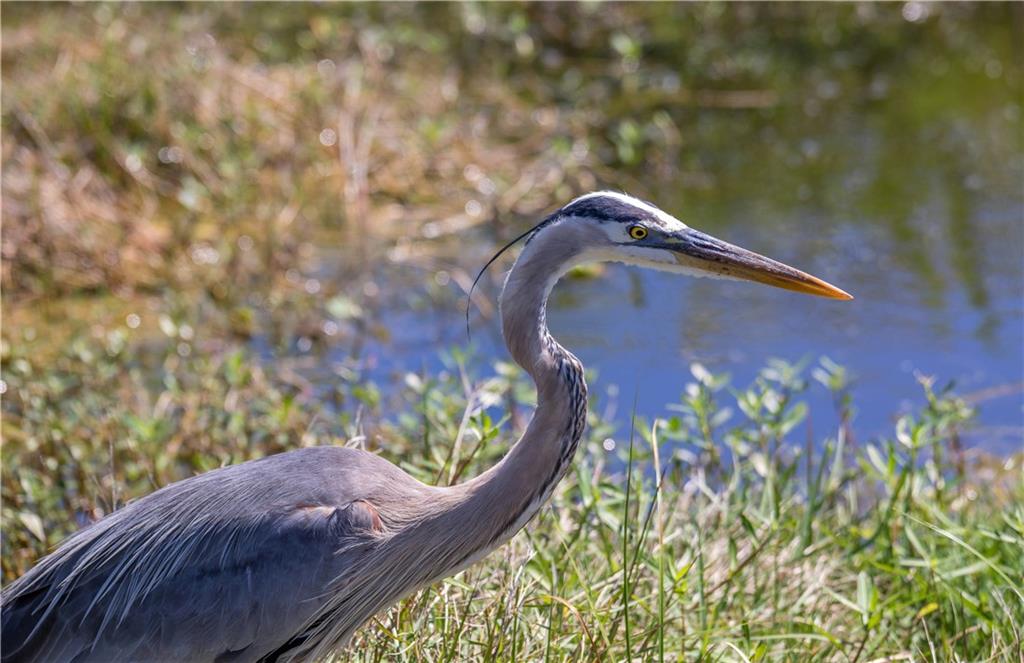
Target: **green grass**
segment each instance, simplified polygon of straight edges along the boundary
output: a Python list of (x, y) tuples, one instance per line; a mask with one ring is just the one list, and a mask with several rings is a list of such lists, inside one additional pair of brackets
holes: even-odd
[[(950, 452), (973, 413), (961, 400), (926, 385), (927, 406), (900, 419), (890, 438), (852, 444), (847, 376), (825, 359), (808, 381), (799, 367), (773, 361), (748, 388), (735, 389), (699, 366), (665, 419), (636, 422), (633, 432), (618, 432), (594, 416), (573, 471), (538, 518), (513, 541), (470, 570), (408, 599), (363, 630), (352, 647), (352, 661), (765, 660), (1021, 660), (1024, 616), (1024, 489), (1020, 456), (999, 461)], [(477, 404), (516, 402), (520, 427), (532, 394), (517, 371), (500, 364), (494, 376), (480, 382), (464, 374), (458, 354), (444, 375), (407, 375), (405, 389), (383, 403), (379, 392), (358, 380), (339, 380), (330, 409), (241, 352), (180, 355), (174, 342), (142, 363), (115, 334), (102, 343), (82, 341), (47, 364), (4, 349), (3, 576), (13, 578), (78, 525), (160, 485), (216, 466), (303, 445), (344, 442), (357, 437), (425, 482), (468, 477), (494, 461), (514, 438), (511, 422), (495, 420)], [(837, 428), (822, 439), (805, 439), (806, 390), (828, 388), (835, 394)], [(615, 438), (621, 456), (614, 460), (599, 444)], [(467, 411), (467, 385), (475, 406)]]

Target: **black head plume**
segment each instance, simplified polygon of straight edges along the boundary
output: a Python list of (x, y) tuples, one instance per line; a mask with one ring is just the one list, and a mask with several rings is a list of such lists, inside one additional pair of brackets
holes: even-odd
[(466, 320), (467, 340), (471, 340), (470, 325), (470, 310), (472, 303), (472, 295), (478, 282), (489, 267), (506, 251), (512, 247), (521, 240), (526, 238), (526, 244), (532, 239), (534, 235), (547, 225), (551, 224), (558, 216), (556, 212), (521, 234), (509, 242), (496, 252), (486, 263), (481, 269), (476, 276), (467, 295), (466, 316)]

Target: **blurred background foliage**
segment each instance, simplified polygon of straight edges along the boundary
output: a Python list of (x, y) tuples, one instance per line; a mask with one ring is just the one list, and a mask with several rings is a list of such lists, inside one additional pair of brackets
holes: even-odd
[[(203, 287), (214, 301), (232, 301), (297, 266), (327, 235), (358, 256), (376, 258), (395, 244), (416, 239), (416, 251), (477, 225), (513, 227), (586, 188), (604, 184), (648, 194), (672, 185), (699, 202), (724, 188), (721, 161), (747, 162), (723, 175), (740, 179), (784, 163), (789, 185), (764, 198), (783, 205), (805, 195), (827, 196), (850, 183), (815, 180), (821, 165), (791, 153), (822, 151), (820, 146), (791, 144), (763, 132), (822, 122), (841, 132), (848, 116), (868, 116), (885, 101), (883, 166), (868, 187), (904, 189), (863, 198), (858, 205), (890, 204), (900, 193), (909, 207), (919, 186), (916, 159), (935, 155), (903, 148), (913, 138), (901, 132), (931, 132), (989, 114), (995, 100), (1019, 103), (1021, 71), (1011, 43), (1021, 7), (1010, 4), (901, 5), (509, 4), (178, 6), (108, 5), (53, 7), (12, 3), (4, 15), (4, 286), (9, 298)], [(1019, 129), (1009, 142), (984, 140), (988, 169), (975, 177), (1015, 184), (1021, 175)], [(950, 157), (973, 146), (953, 131), (942, 151)], [(891, 232), (910, 234), (906, 219), (893, 219)], [(724, 108), (742, 121), (716, 122)], [(1004, 111), (1018, 128), (1019, 105)]]

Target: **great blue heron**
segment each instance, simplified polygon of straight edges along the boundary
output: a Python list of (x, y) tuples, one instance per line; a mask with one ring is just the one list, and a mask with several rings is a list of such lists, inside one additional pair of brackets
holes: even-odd
[(173, 484), (128, 505), (75, 534), (2, 592), (2, 652), (4, 661), (290, 661), (319, 659), (343, 646), (366, 620), (410, 593), (466, 568), (511, 538), (541, 508), (570, 464), (586, 423), (586, 387), (580, 362), (549, 335), (545, 320), (546, 300), (556, 280), (575, 264), (594, 261), (616, 261), (684, 274), (746, 280), (837, 299), (851, 299), (847, 293), (810, 275), (696, 231), (660, 209), (621, 193), (597, 192), (577, 198), (522, 235), (526, 246), (506, 278), (500, 301), (503, 334), (512, 357), (536, 382), (537, 408), (524, 434), (497, 465), (475, 478), (451, 487), (426, 486), (375, 454), (351, 448), (306, 448), (208, 472)]

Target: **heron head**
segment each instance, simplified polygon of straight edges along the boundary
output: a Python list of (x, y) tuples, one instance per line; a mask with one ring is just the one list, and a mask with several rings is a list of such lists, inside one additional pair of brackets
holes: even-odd
[(550, 228), (561, 226), (561, 231), (576, 244), (574, 263), (596, 261), (615, 261), (681, 274), (758, 282), (794, 291), (836, 299), (849, 300), (853, 297), (837, 287), (804, 272), (774, 260), (720, 240), (692, 228), (657, 207), (623, 194), (611, 192), (595, 192), (575, 199), (550, 217), (535, 230), (530, 239)]

